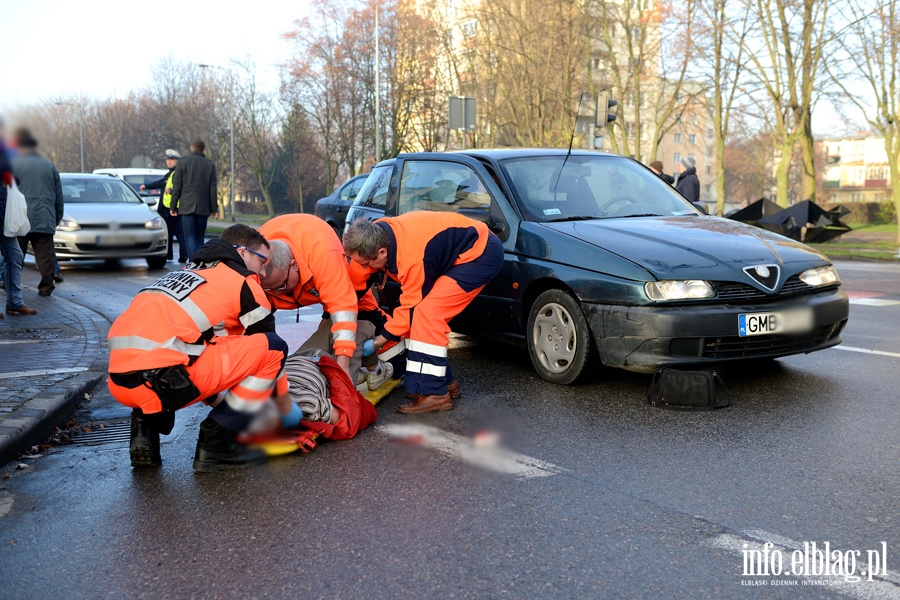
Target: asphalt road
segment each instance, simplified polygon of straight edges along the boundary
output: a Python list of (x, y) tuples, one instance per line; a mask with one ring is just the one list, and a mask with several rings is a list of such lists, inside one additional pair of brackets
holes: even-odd
[[(292, 454), (247, 471), (197, 475), (190, 469), (197, 428), (207, 409), (197, 407), (180, 412), (175, 432), (163, 440), (161, 470), (131, 471), (127, 450), (127, 412), (101, 388), (76, 418), (101, 433), (91, 442), (56, 448), (18, 470), (7, 464), (0, 492), (0, 593), (3, 598), (287, 598), (554, 597), (577, 598), (900, 597), (900, 436), (896, 373), (900, 366), (900, 269), (896, 264), (838, 263), (839, 271), (854, 300), (843, 346), (818, 353), (726, 369), (722, 373), (736, 400), (731, 408), (707, 413), (679, 413), (651, 408), (643, 402), (650, 377), (609, 370), (598, 371), (593, 383), (572, 387), (555, 386), (537, 378), (524, 351), (463, 338), (454, 339), (451, 360), (463, 386), (463, 399), (453, 412), (412, 417), (393, 412), (403, 395), (396, 391), (379, 405), (380, 422), (351, 441), (325, 443), (308, 455)], [(139, 288), (156, 278), (136, 261), (116, 271), (97, 265), (69, 267), (57, 292), (114, 318)], [(825, 545), (842, 557), (837, 577), (815, 575), (815, 551)], [(747, 575), (745, 559), (757, 550), (780, 575)], [(852, 581), (877, 557), (882, 563), (872, 581)], [(279, 328), (295, 328), (294, 313), (279, 314)], [(301, 314), (309, 322), (317, 312), (311, 308)]]

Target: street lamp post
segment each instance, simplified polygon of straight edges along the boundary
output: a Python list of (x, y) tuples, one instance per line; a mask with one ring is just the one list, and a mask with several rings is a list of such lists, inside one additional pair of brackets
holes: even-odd
[(199, 68), (214, 68), (228, 71), (229, 75), (230, 118), (230, 127), (229, 131), (230, 139), (230, 184), (229, 197), (231, 221), (235, 222), (235, 209), (234, 192), (235, 170), (234, 161), (235, 157), (234, 152), (234, 109), (233, 86), (233, 74), (231, 68), (205, 64), (199, 64)]
[[(79, 104), (79, 124), (80, 146), (81, 173), (85, 172), (84, 152), (83, 137), (83, 106)], [(76, 106), (75, 104), (67, 102), (55, 102), (56, 105)]]

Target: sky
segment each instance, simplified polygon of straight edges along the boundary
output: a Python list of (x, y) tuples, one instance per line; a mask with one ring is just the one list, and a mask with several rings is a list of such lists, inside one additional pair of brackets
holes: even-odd
[(308, 14), (314, 5), (312, 0), (255, 0), (238, 2), (234, 0), (179, 0), (170, 3), (127, 0), (0, 0), (0, 16), (3, 32), (0, 40), (0, 111), (5, 112), (18, 106), (33, 105), (50, 98), (82, 95), (95, 99), (121, 97), (143, 88), (151, 80), (151, 69), (170, 55), (179, 62), (228, 66), (231, 59), (242, 60), (248, 56), (255, 62), (262, 81), (276, 87), (278, 80), (276, 65), (285, 61), (289, 53), (289, 44), (279, 36), (291, 30), (294, 21)]

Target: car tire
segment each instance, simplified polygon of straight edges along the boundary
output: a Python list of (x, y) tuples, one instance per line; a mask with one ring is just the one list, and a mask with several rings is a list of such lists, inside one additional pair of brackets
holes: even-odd
[(336, 226), (332, 224), (332, 228), (337, 236), (339, 240), (342, 240), (342, 229), (340, 229)]
[(160, 257), (147, 257), (146, 260), (149, 269), (161, 269), (165, 267), (167, 260), (165, 256)]
[(535, 369), (542, 378), (553, 383), (565, 385), (576, 383), (587, 375), (589, 366), (594, 360), (594, 345), (590, 329), (578, 301), (567, 292), (557, 289), (552, 289), (541, 293), (530, 308), (526, 336), (526, 342), (531, 360)]

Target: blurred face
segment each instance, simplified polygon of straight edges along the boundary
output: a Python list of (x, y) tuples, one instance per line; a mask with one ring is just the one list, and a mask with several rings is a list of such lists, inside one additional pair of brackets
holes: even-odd
[(353, 261), (364, 267), (372, 269), (382, 269), (386, 266), (387, 260), (387, 248), (382, 248), (378, 250), (375, 259), (368, 259), (362, 256), (357, 252), (352, 252), (347, 255)]
[(261, 280), (266, 277), (266, 267), (268, 260), (268, 248), (262, 246), (255, 248), (250, 248), (242, 246), (237, 246), (236, 250), (242, 258), (245, 265), (248, 269), (259, 275)]
[(292, 260), (288, 269), (282, 269), (268, 268), (266, 274), (265, 278), (261, 279), (262, 287), (267, 290), (279, 294), (287, 293), (294, 289), (299, 283), (299, 270), (295, 261)]
[(177, 159), (173, 158), (166, 158), (166, 162), (167, 168), (172, 169), (177, 165)]

